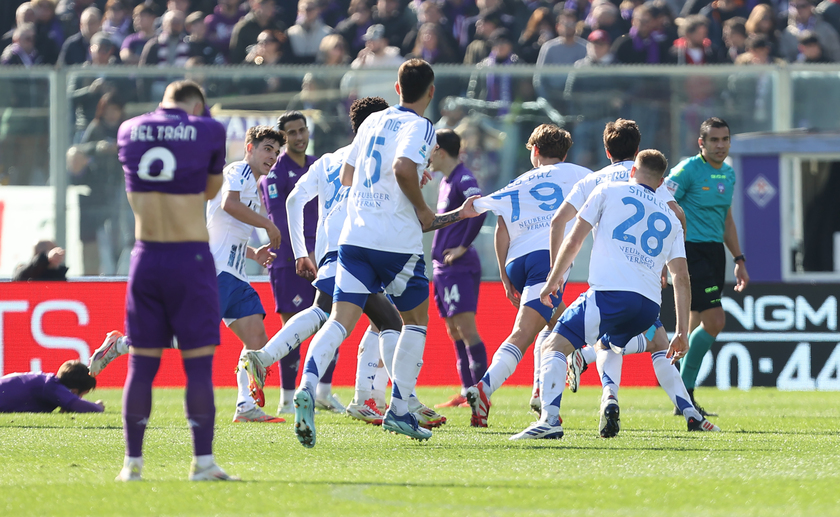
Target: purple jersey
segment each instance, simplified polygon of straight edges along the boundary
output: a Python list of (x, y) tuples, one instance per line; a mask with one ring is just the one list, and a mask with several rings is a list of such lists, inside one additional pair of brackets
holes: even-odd
[(226, 16), (222, 11), (220, 6), (216, 6), (213, 13), (206, 16), (204, 20), (206, 27), (206, 39), (212, 43), (216, 48), (226, 56), (228, 53), (233, 29), (236, 24), (243, 16), (242, 11), (231, 17)]
[(127, 192), (161, 192), (171, 194), (197, 194), (206, 191), (208, 174), (221, 174), (225, 164), (225, 148), (226, 132), (224, 126), (211, 118), (192, 116), (177, 108), (159, 108), (155, 111), (130, 119), (120, 126), (118, 134), (119, 159), (123, 166)]
[(58, 407), (71, 412), (102, 412), (103, 408), (91, 402), (85, 401), (73, 393), (59, 381), (55, 375), (39, 373), (16, 373), (0, 377), (0, 413), (19, 412), (42, 413), (48, 413), (53, 411)]
[[(294, 253), (292, 249), (287, 220), (286, 201), (289, 194), (299, 180), (316, 160), (314, 156), (305, 156), (305, 166), (300, 166), (289, 156), (284, 151), (279, 157), (269, 173), (260, 183), (263, 199), (269, 218), (281, 230), (282, 238), (280, 248), (271, 250), (278, 255), (272, 264), (270, 268), (294, 267), (295, 263)], [(304, 234), (307, 252), (313, 252), (315, 245), (318, 214), (317, 198), (305, 205), (304, 212)]]
[[(471, 245), (478, 234), (483, 223), (485, 214), (478, 217), (456, 223), (435, 232), (432, 247), (433, 266), (435, 271), (444, 267), (447, 271), (480, 271), (481, 267), (477, 251)], [(459, 163), (448, 177), (443, 179), (440, 184), (437, 208), (438, 213), (444, 213), (459, 208), (468, 197), (481, 194), (476, 179), (471, 171), (464, 164)], [(444, 250), (458, 247), (463, 246), (468, 248), (467, 252), (451, 265), (444, 265)]]

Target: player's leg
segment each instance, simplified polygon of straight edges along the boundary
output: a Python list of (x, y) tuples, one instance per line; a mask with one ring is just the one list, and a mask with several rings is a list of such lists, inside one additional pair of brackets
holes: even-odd
[(88, 366), (90, 371), (90, 375), (95, 377), (109, 364), (118, 357), (129, 353), (129, 348), (126, 342), (126, 338), (120, 331), (114, 330), (108, 333), (103, 342), (94, 352), (90, 357)]
[(281, 423), (286, 421), (282, 418), (268, 415), (261, 409), (265, 401), (263, 390), (267, 370), (263, 367), (258, 368), (255, 360), (249, 360), (248, 352), (256, 352), (266, 345), (267, 337), (263, 322), (264, 314), (252, 314), (235, 320), (229, 324), (229, 328), (234, 332), (243, 344), (243, 351), (240, 358), (240, 364), (245, 363), (246, 367), (237, 368), (237, 384), (238, 390), (234, 422), (258, 422)]
[(447, 402), (436, 404), (434, 408), (453, 407), (459, 407), (463, 405), (467, 405), (465, 395), (467, 389), (475, 383), (472, 377), (472, 373), (469, 367), (469, 357), (466, 346), (459, 333), (457, 327), (452, 318), (443, 317), (447, 334), (454, 345), (456, 358), (456, 368), (461, 384), (461, 388), (459, 392), (451, 397)]
[(118, 481), (131, 481), (140, 479), (143, 465), (142, 448), (145, 432), (151, 414), (152, 400), (152, 384), (160, 366), (163, 348), (139, 348), (135, 349), (130, 347), (127, 374), (124, 387), (122, 405), (123, 426), (126, 443), (126, 451), (123, 466), (116, 479)]

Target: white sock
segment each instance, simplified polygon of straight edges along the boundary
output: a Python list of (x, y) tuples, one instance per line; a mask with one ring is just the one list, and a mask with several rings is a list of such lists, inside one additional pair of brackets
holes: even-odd
[(522, 352), (514, 345), (506, 342), (501, 345), (494, 355), (491, 364), (482, 380), (485, 385), (485, 392), (488, 397), (495, 391), (512, 375), (522, 358)]
[(317, 333), (311, 342), (307, 353), (300, 387), (309, 389), (314, 391), (319, 380), (328, 367), (334, 356), (336, 351), (346, 337), (347, 334), (345, 328), (341, 324), (334, 320), (329, 320)]
[(540, 392), (541, 408), (541, 420), (546, 421), (553, 421), (559, 418), (560, 403), (565, 386), (566, 373), (567, 369), (567, 359), (563, 353), (556, 351), (549, 351), (543, 355), (541, 360), (540, 379), (540, 384), (541, 388)]
[(327, 316), (319, 307), (309, 307), (289, 319), (275, 335), (271, 337), (262, 351), (268, 358), (262, 360), (263, 366), (268, 366), (278, 361), (300, 345), (304, 341), (317, 332), (327, 320)]
[(387, 371), (384, 367), (379, 367), (381, 368), (377, 368), (376, 372), (371, 389), (374, 391), (384, 392), (387, 388), (389, 377)]
[(602, 402), (608, 398), (613, 397), (617, 399), (618, 390), (620, 385), (623, 360), (621, 355), (609, 348), (605, 349), (596, 349), (596, 363), (603, 389)]
[(126, 341), (126, 337), (123, 336), (118, 338), (114, 346), (116, 351), (120, 355), (124, 355), (129, 353), (129, 348)]
[(202, 469), (207, 468), (211, 466), (215, 463), (214, 456), (212, 453), (207, 455), (202, 455), (194, 456), (195, 463), (197, 468)]
[(647, 341), (644, 334), (641, 334), (631, 339), (623, 349), (623, 355), (628, 355), (637, 354), (645, 352), (647, 344)]
[(586, 365), (596, 362), (596, 353), (594, 347), (589, 345), (585, 345), (581, 350)]
[(295, 390), (291, 390), (281, 389), (281, 405), (288, 405), (293, 403), (294, 395)]
[(123, 466), (126, 467), (133, 463), (139, 467), (141, 469), (142, 469), (144, 462), (143, 463), (143, 458), (142, 456), (138, 457), (133, 457), (125, 456), (124, 458), (124, 462)]
[(331, 384), (319, 382), (316, 387), (316, 399), (320, 399), (323, 400), (328, 398), (331, 394)]
[(368, 327), (359, 344), (357, 360), (357, 368), (356, 372), (354, 400), (357, 404), (362, 404), (367, 400), (371, 398), (371, 392), (377, 371), (380, 358), (379, 343), (379, 335)]
[(670, 363), (670, 359), (666, 358), (666, 351), (658, 351), (651, 354), (651, 358), (656, 376), (660, 385), (669, 397), (673, 404), (681, 409), (686, 421), (691, 417), (702, 421), (702, 417), (692, 404), (684, 384), (676, 367)]
[[(236, 412), (241, 413), (247, 412), (255, 407), (255, 403), (250, 394), (249, 383), (247, 372), (244, 368), (240, 367), (236, 373), (237, 381), (237, 389)], [(245, 349), (243, 349), (242, 355), (244, 355)]]
[(534, 346), (534, 378), (533, 382), (532, 393), (535, 393), (539, 387), (539, 382), (541, 365), (542, 349), (541, 351), (542, 344), (551, 334), (551, 330), (542, 330), (537, 337)]
[(399, 416), (403, 415), (408, 412), (408, 400), (413, 393), (422, 364), (426, 338), (426, 326), (410, 325), (404, 325), (394, 354), (393, 369), (391, 409)]
[(393, 362), (396, 349), (401, 333), (394, 330), (382, 330), (379, 335), (379, 343), (381, 359), (389, 379), (393, 380)]

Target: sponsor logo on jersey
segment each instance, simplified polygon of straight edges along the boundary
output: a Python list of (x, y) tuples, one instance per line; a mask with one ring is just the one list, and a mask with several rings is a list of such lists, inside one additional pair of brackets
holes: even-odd
[(269, 196), (272, 200), (278, 197), (278, 193), (276, 184), (270, 184), (268, 186)]

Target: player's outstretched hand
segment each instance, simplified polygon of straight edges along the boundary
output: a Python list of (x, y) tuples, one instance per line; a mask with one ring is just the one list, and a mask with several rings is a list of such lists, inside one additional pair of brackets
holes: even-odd
[(560, 285), (553, 285), (547, 281), (540, 293), (540, 301), (545, 305), (551, 308), (555, 307), (554, 306), (550, 296), (556, 296)]
[(735, 292), (742, 292), (747, 286), (749, 282), (749, 276), (745, 264), (742, 262), (736, 262), (734, 270), (734, 274), (736, 279), (736, 284), (734, 288)]
[(474, 206), (474, 202), (482, 196), (477, 195), (468, 197), (460, 208), (460, 218), (463, 219), (478, 217), (481, 213), (477, 211)]
[(454, 248), (445, 249), (443, 252), (444, 262), (447, 265), (451, 265), (462, 256), (464, 255), (468, 248), (462, 246), (458, 246)]
[(296, 274), (301, 277), (311, 281), (314, 280), (317, 274), (317, 269), (314, 264), (312, 260), (308, 257), (302, 257), (296, 260)]
[(103, 400), (98, 400), (93, 403), (101, 407), (103, 410), (103, 412), (105, 408), (105, 404)]
[(422, 176), (420, 180), (420, 187), (422, 188), (434, 178), (428, 170), (424, 170)]
[(685, 356), (689, 348), (687, 336), (683, 334), (675, 334), (670, 343), (666, 354), (666, 358), (670, 358), (672, 366), (680, 359)]
[(276, 258), (276, 254), (270, 251), (270, 245), (265, 245), (256, 250), (255, 259), (260, 265), (264, 267), (268, 267)]
[(282, 235), (279, 229), (272, 223), (266, 228), (265, 228), (269, 238), (269, 246), (275, 249), (279, 247), (282, 239)]

